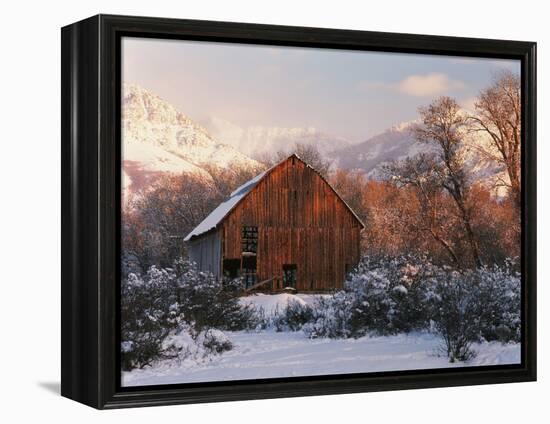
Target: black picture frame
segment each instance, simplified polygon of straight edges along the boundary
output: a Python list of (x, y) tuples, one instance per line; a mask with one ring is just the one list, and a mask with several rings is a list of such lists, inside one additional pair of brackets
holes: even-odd
[[(62, 56), (61, 129), (62, 141), (62, 361), (61, 395), (99, 409), (142, 406), (318, 395), (372, 391), (536, 381), (536, 42), (525, 42), (266, 25), (106, 15), (98, 15), (64, 27), (61, 32)], [(120, 143), (120, 41), (123, 36), (230, 42), (339, 49), (516, 59), (521, 60), (522, 108), (522, 338), (521, 364), (412, 371), (256, 380), (129, 388), (120, 388), (119, 318), (120, 184), (121, 180)]]

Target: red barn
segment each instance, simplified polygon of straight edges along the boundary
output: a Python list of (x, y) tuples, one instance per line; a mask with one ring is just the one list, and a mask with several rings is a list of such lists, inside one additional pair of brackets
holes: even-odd
[(319, 173), (296, 155), (293, 155), (238, 188), (191, 232), (184, 238), (189, 244), (189, 256), (203, 271), (210, 271), (218, 276), (243, 277), (248, 287), (255, 285), (274, 290), (291, 287), (301, 291), (324, 291), (342, 287), (347, 272), (358, 263), (360, 256), (360, 232), (365, 227), (358, 217)]

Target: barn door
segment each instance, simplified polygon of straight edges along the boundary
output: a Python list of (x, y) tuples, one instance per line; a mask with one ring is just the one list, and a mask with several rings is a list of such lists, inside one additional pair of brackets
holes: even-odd
[(296, 288), (297, 278), (297, 265), (295, 264), (283, 264), (283, 285), (285, 289), (287, 287)]

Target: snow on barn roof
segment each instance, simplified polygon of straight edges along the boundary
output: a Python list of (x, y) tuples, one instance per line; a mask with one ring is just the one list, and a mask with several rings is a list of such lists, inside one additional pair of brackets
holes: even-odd
[(276, 167), (291, 158), (295, 157), (304, 163), (308, 167), (312, 169), (321, 176), (321, 177), (334, 192), (338, 198), (342, 201), (364, 229), (364, 224), (351, 208), (339, 195), (326, 179), (321, 175), (312, 167), (304, 161), (298, 155), (294, 154), (284, 160), (278, 163), (237, 188), (231, 193), (229, 198), (223, 202), (217, 207), (196, 227), (183, 239), (188, 242), (191, 238), (205, 233), (217, 227), (225, 217), (260, 181)]
[(271, 168), (270, 169), (261, 173), (252, 179), (248, 181), (233, 191), (228, 199), (223, 202), (217, 207), (196, 227), (185, 237), (184, 241), (189, 241), (192, 237), (197, 236), (209, 231), (217, 226), (223, 219), (257, 184), (267, 173)]

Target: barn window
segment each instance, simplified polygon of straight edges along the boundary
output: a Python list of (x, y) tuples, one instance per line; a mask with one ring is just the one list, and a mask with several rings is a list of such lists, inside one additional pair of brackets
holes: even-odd
[(296, 288), (297, 274), (297, 265), (295, 264), (283, 264), (283, 283), (284, 287), (287, 287)]
[(258, 236), (258, 227), (254, 226), (242, 226), (242, 254), (257, 254)]

